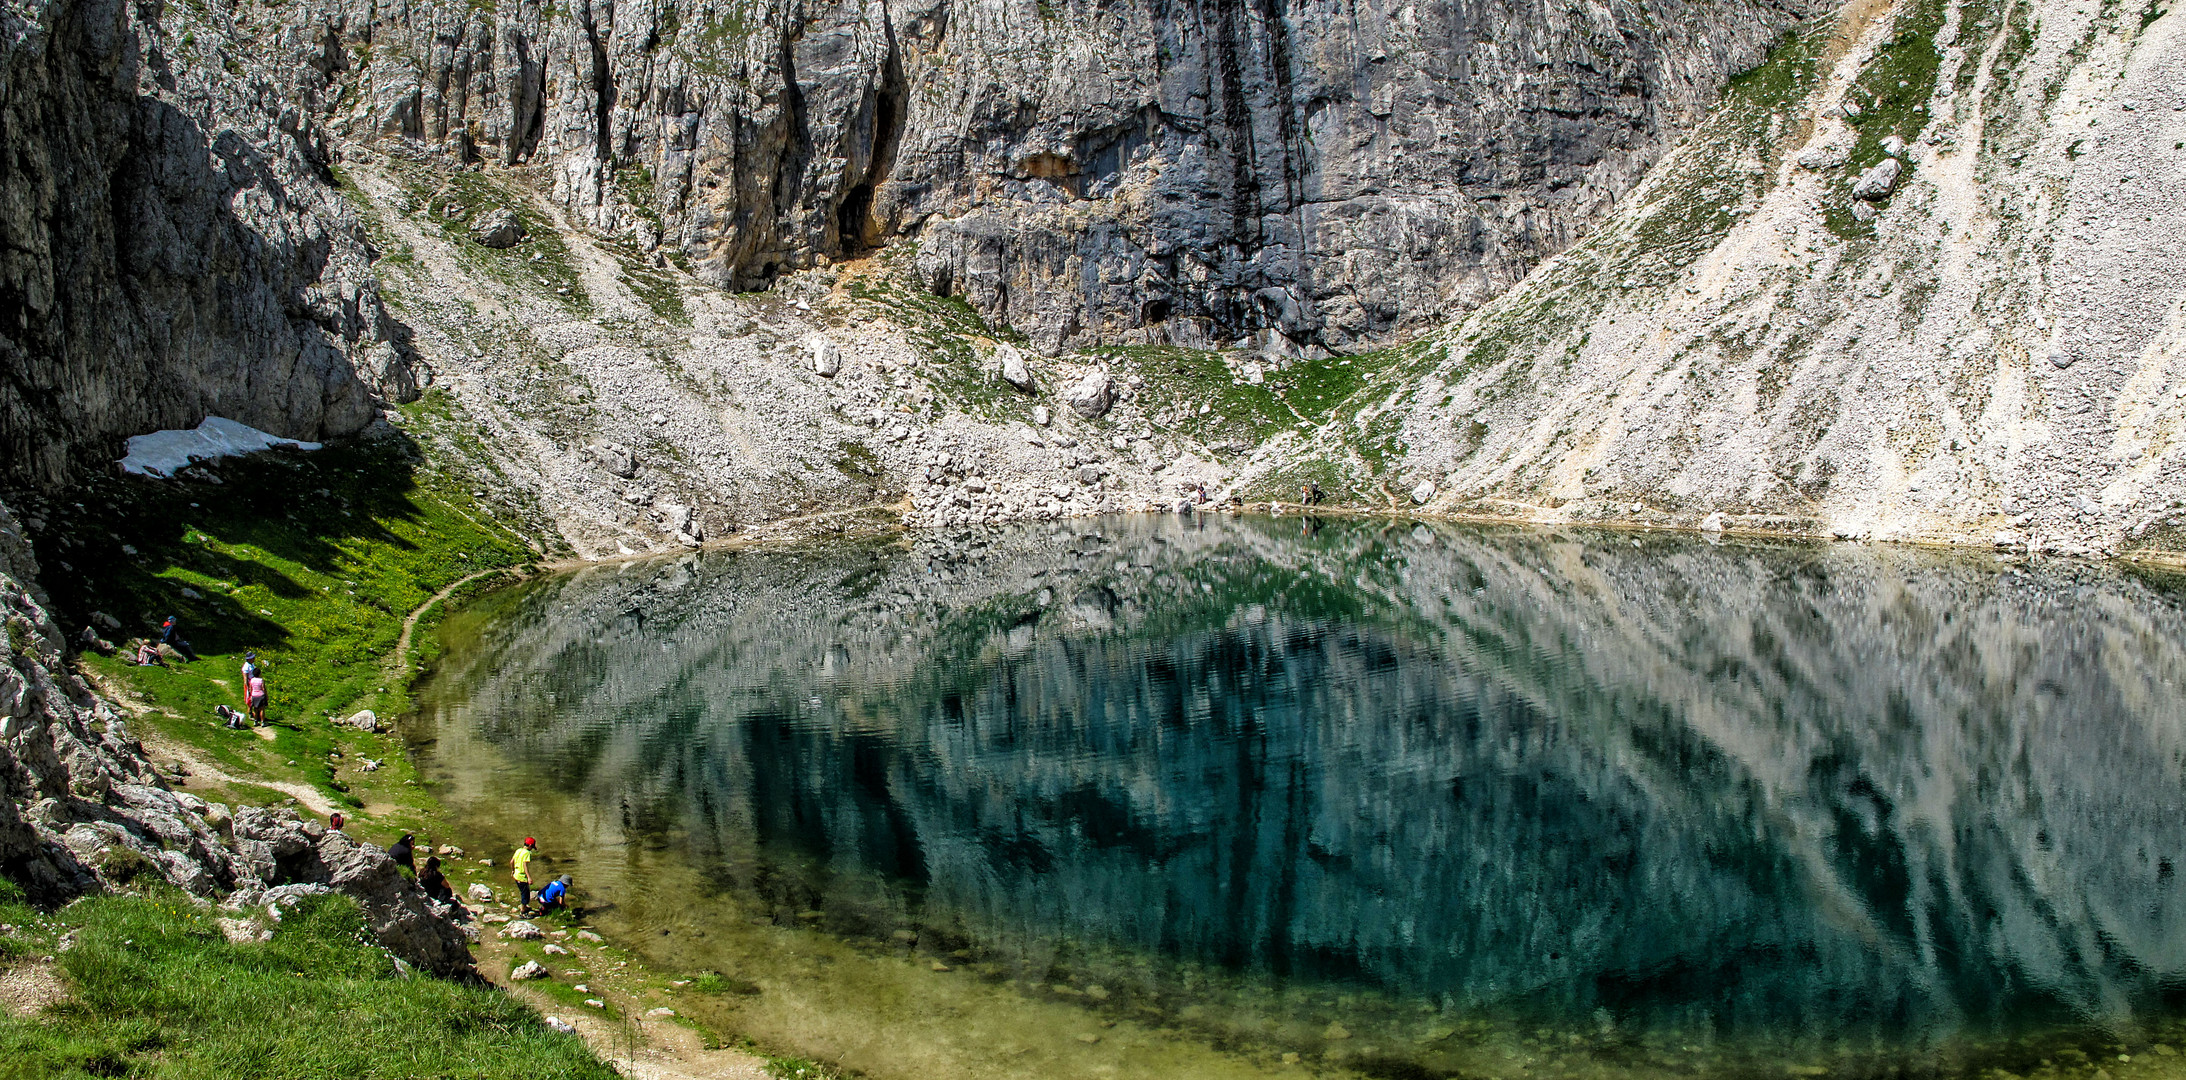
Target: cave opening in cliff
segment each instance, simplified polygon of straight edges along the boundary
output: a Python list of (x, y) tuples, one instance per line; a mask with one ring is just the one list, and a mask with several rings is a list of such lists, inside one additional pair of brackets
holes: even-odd
[(905, 79), (891, 40), (891, 47), (875, 97), (872, 141), (866, 169), (861, 181), (849, 189), (837, 207), (837, 227), (838, 251), (842, 256), (857, 256), (876, 246), (882, 238), (885, 225), (872, 214), (876, 186), (893, 168), (902, 131), (906, 104)]

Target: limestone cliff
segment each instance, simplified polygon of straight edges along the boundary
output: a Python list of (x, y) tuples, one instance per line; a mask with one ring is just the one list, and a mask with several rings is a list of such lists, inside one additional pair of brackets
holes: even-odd
[(159, 7), (108, 0), (31, 0), (0, 7), (0, 282), (0, 486), (54, 485), (98, 458), (115, 458), (125, 437), (221, 414), (288, 437), (315, 438), (358, 431), (373, 417), (374, 397), (414, 397), (401, 330), (380, 306), (367, 250), (341, 202), (324, 182), (329, 154), (307, 103), (293, 98), (284, 72), (243, 65), (230, 40), (190, 28), (187, 14), (162, 24)]
[(1246, 336), (1284, 350), (1347, 345), (1486, 300), (1581, 233), (1710, 102), (1724, 77), (1749, 65), (1807, 8), (1795, 3), (1553, 5), (1536, 2), (1224, 2), (1037, 0), (628, 0), (351, 3), (237, 9), (266, 61), (302, 76), (298, 97), (353, 141), (421, 140), (462, 159), (530, 167), (577, 220), (686, 260), (707, 283), (741, 290), (885, 243), (915, 243), (924, 281), (1051, 351), (1119, 341), (1226, 343)]

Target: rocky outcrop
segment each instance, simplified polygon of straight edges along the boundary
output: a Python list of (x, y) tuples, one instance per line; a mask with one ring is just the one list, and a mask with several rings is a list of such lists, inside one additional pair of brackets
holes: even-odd
[(426, 896), (383, 849), (297, 815), (288, 808), (241, 808), (234, 812), (232, 828), (234, 857), (240, 877), (249, 883), (228, 898), (230, 905), (247, 908), (267, 904), (266, 894), (300, 885), (320, 887), (357, 900), (367, 924), (383, 947), (414, 966), (442, 975), (466, 975), (473, 969), (464, 932), (451, 920), (449, 911)]
[(216, 414), (289, 438), (314, 439), (360, 430), (373, 416), (374, 397), (404, 398), (416, 392), (403, 332), (384, 310), (353, 215), (329, 182), (329, 153), (310, 102), (292, 96), (291, 71), (242, 63), (235, 35), (202, 5), (161, 8), (112, 0), (39, 0), (0, 9), (0, 218), (0, 434), (0, 486), (53, 485), (87, 463), (119, 458), (122, 439), (151, 430), (187, 428)]
[(1123, 340), (1211, 343), (1246, 338), (1283, 351), (1348, 345), (1491, 297), (1585, 230), (1703, 110), (1727, 76), (1751, 64), (1809, 5), (1751, 1), (1699, 6), (1669, 0), (1575, 8), (1526, 0), (1338, 3), (1015, 0), (791, 0), (725, 8), (682, 0), (560, 5), (448, 0), (398, 5), (343, 1), (264, 9), (281, 31), (255, 42), (249, 62), (292, 71), (336, 131), (355, 141), (402, 139), (443, 146), (452, 160), (527, 167), (578, 220), (687, 257), (710, 283), (741, 289), (885, 243), (913, 240), (928, 285), (1026, 333), (1044, 351)]
[(161, 879), (197, 897), (249, 908), (266, 903), (269, 890), (305, 888), (339, 892), (356, 900), (382, 945), (410, 965), (440, 974), (463, 977), (472, 971), (464, 933), (403, 874), (384, 850), (281, 809), (231, 808), (168, 788), (113, 708), (96, 697), (62, 660), (60, 633), (34, 583), (37, 567), (15, 517), (0, 503), (0, 601), (6, 633), (0, 636), (0, 874), (23, 885), (33, 900), (49, 904), (104, 887)]

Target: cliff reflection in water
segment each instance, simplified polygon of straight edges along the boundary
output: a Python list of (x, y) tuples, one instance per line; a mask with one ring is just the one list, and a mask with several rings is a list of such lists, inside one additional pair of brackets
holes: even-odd
[(2178, 882), (2185, 622), (2174, 594), (2118, 572), (2063, 564), (2008, 572), (1985, 559), (1844, 547), (1706, 545), (1686, 540), (1338, 524), (1301, 536), (1299, 521), (1130, 519), (1028, 527), (823, 554), (736, 554), (595, 569), (498, 597), (436, 677), (427, 702), (445, 737), (463, 727), (597, 807), (591, 827), (673, 847), (729, 889), (825, 907), (836, 888), (980, 941), (1084, 940), (1280, 977), (1353, 981), (1453, 1005), (1663, 1023), (1837, 1031), (1991, 1029), (2045, 1021), (2131, 1022), (2157, 1008), (2186, 965)]

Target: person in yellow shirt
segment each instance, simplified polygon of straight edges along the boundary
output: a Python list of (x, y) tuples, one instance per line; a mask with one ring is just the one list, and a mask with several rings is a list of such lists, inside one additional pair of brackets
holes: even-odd
[(521, 914), (530, 915), (531, 893), (531, 879), (529, 865), (536, 851), (536, 839), (526, 836), (522, 845), (514, 851), (511, 861), (513, 876), (520, 898), (519, 910)]

